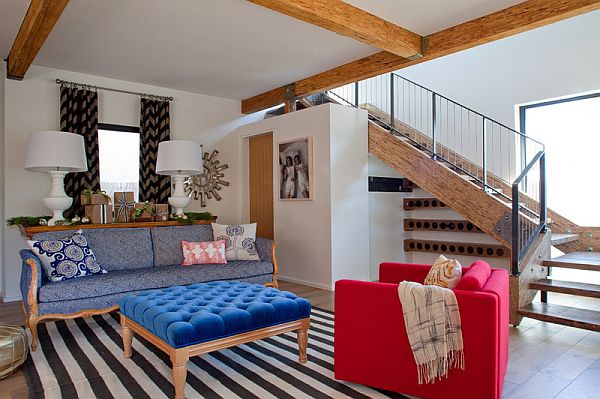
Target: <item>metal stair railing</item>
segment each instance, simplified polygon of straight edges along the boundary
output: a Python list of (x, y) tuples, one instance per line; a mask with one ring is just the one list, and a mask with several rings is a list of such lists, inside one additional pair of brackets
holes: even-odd
[(429, 154), (435, 160), (442, 161), (457, 172), (467, 176), (474, 184), (512, 207), (512, 257), (511, 274), (520, 275), (519, 264), (537, 236), (546, 229), (545, 149), (543, 144), (495, 120), (434, 91), (394, 73), (389, 73), (329, 90), (325, 94), (343, 104), (369, 110), (369, 118), (394, 134), (409, 139), (415, 146)]

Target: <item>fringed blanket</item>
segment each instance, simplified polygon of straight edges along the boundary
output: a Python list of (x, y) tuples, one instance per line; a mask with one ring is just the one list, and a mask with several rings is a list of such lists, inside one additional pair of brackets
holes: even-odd
[(456, 298), (452, 290), (432, 285), (422, 285), (418, 283), (404, 281), (399, 284), (398, 291), (403, 310), (406, 329), (409, 341), (418, 368), (418, 384), (434, 383), (438, 378), (447, 377), (450, 368), (459, 368), (464, 370), (464, 357), (460, 315)]

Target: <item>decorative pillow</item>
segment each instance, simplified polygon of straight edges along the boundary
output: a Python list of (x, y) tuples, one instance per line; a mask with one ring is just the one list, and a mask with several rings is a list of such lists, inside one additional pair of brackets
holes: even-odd
[(462, 277), (458, 283), (455, 288), (461, 290), (476, 291), (480, 291), (487, 282), (491, 274), (491, 268), (489, 264), (483, 261), (478, 260), (473, 263), (468, 269)]
[(99, 265), (94, 254), (89, 245), (87, 240), (82, 234), (82, 230), (79, 230), (69, 238), (54, 240), (35, 241), (31, 240), (27, 242), (30, 247), (40, 260), (47, 276), (51, 281), (56, 282), (84, 276), (107, 273), (107, 271)]
[(462, 273), (462, 265), (456, 260), (447, 259), (444, 255), (440, 255), (433, 264), (426, 277), (424, 283), (426, 285), (434, 285), (451, 289), (455, 287), (461, 279)]
[(244, 260), (260, 260), (256, 246), (256, 223), (240, 225), (222, 225), (214, 223), (212, 225), (214, 240), (221, 240), (225, 241), (225, 251), (227, 261)]
[(226, 264), (227, 262), (225, 251), (225, 241), (221, 240), (220, 241), (202, 242), (193, 242), (181, 241), (184, 259), (182, 265), (186, 266), (198, 264)]

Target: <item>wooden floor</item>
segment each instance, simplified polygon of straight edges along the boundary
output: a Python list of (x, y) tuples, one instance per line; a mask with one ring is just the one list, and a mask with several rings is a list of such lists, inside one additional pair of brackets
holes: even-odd
[[(510, 346), (509, 365), (504, 387), (503, 398), (551, 399), (595, 399), (600, 398), (600, 333), (561, 326), (525, 318), (519, 328), (510, 328)], [(334, 294), (328, 291), (291, 283), (281, 282), (280, 289), (290, 291), (308, 299), (315, 306), (334, 311)], [(23, 372), (19, 371), (6, 379), (0, 381), (0, 398), (22, 399), (29, 396)], [(575, 297), (561, 294), (549, 293), (549, 302), (591, 309), (600, 309), (600, 299)], [(0, 304), (0, 322), (15, 324), (22, 324), (23, 320), (20, 302)]]

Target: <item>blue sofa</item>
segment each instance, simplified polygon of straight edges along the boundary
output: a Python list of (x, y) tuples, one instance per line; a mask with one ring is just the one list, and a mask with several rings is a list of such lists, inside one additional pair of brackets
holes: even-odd
[[(118, 303), (124, 296), (146, 290), (221, 280), (232, 280), (277, 287), (277, 262), (275, 256), (276, 242), (258, 237), (256, 241), (260, 261), (232, 261), (224, 265), (205, 265), (181, 266), (183, 259), (181, 241), (213, 241), (212, 227), (208, 224), (171, 226), (123, 228), (91, 228), (83, 231), (99, 263), (108, 273), (56, 282), (48, 280), (36, 255), (30, 250), (21, 250), (22, 270), (20, 283), (26, 322), (32, 333), (32, 351), (37, 348), (37, 324), (46, 319), (66, 319), (105, 313), (118, 309)], [(31, 238), (35, 240), (43, 240), (70, 237), (78, 228), (71, 230), (53, 231), (34, 234)]]

